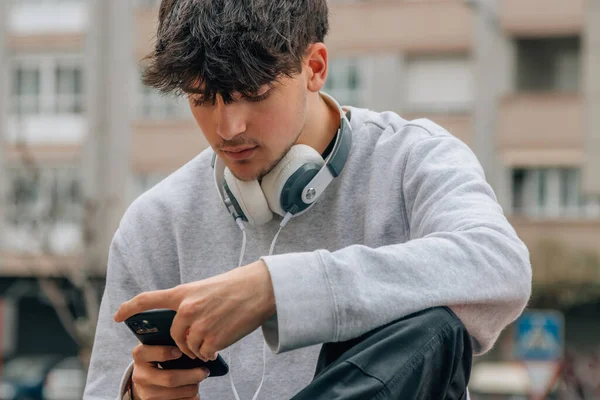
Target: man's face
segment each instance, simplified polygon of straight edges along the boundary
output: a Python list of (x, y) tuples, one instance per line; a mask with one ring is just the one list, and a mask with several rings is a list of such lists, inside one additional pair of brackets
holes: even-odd
[(265, 85), (252, 98), (246, 98), (238, 94), (234, 94), (235, 102), (226, 105), (218, 94), (215, 104), (201, 102), (202, 98), (194, 94), (188, 95), (188, 100), (195, 119), (210, 145), (237, 179), (248, 181), (260, 178), (270, 171), (283, 157), (294, 144), (302, 132), (306, 122), (307, 106), (307, 88), (302, 72), (292, 78), (285, 77), (271, 86)]

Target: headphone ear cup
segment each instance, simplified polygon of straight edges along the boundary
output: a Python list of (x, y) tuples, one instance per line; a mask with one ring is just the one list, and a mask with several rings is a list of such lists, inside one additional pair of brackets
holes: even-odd
[(282, 202), (282, 194), (286, 186), (290, 184), (289, 180), (293, 174), (305, 165), (310, 164), (314, 165), (315, 173), (323, 166), (325, 162), (320, 154), (312, 147), (305, 145), (294, 145), (274, 169), (264, 176), (261, 183), (262, 191), (270, 209), (274, 212), (282, 216), (286, 215), (287, 211), (283, 209)]
[(228, 187), (234, 198), (231, 200), (237, 203), (248, 221), (252, 225), (260, 225), (265, 224), (272, 220), (273, 214), (269, 207), (260, 185), (257, 180), (249, 181), (241, 181), (234, 176), (228, 168), (225, 169), (224, 177)]

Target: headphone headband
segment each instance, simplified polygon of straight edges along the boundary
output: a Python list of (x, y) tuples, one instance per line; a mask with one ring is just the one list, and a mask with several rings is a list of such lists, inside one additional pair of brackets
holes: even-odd
[(321, 195), (332, 180), (340, 174), (347, 160), (350, 150), (352, 138), (350, 121), (351, 115), (350, 111), (345, 112), (337, 101), (331, 96), (321, 91), (324, 100), (337, 107), (340, 113), (340, 127), (337, 133), (334, 148), (325, 160), (326, 169), (324, 166), (308, 184), (302, 192), (302, 200), (307, 204), (314, 203)]

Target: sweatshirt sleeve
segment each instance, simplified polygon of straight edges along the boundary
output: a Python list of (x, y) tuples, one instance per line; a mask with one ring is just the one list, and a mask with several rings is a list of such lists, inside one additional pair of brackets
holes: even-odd
[(128, 261), (127, 245), (121, 230), (117, 230), (109, 250), (106, 284), (101, 304), (95, 339), (92, 352), (84, 396), (84, 400), (113, 400), (122, 398), (122, 391), (131, 374), (132, 356), (132, 350), (139, 343), (135, 337), (124, 324), (118, 324), (113, 320), (113, 316), (121, 303), (142, 292), (141, 286), (136, 275), (130, 268)]
[(401, 193), (380, 194), (403, 196), (404, 209), (393, 210), (409, 228), (409, 241), (376, 248), (353, 245), (334, 252), (323, 250), (263, 257), (271, 275), (276, 301), (277, 315), (262, 326), (265, 338), (272, 351), (281, 352), (320, 343), (343, 341), (357, 337), (373, 329), (417, 311), (436, 306), (449, 306), (459, 317), (471, 335), (476, 353), (483, 353), (490, 349), (502, 330), (520, 314), (528, 301), (531, 290), (531, 269), (528, 250), (505, 217), (476, 157), (466, 145), (448, 134), (430, 135), (413, 141), (403, 161)]

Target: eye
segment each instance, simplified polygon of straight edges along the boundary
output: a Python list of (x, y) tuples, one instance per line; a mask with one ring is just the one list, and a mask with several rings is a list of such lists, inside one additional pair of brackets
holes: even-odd
[(260, 95), (256, 96), (243, 96), (245, 100), (247, 100), (251, 102), (260, 102), (266, 100), (269, 96), (272, 90), (270, 89), (264, 93)]

